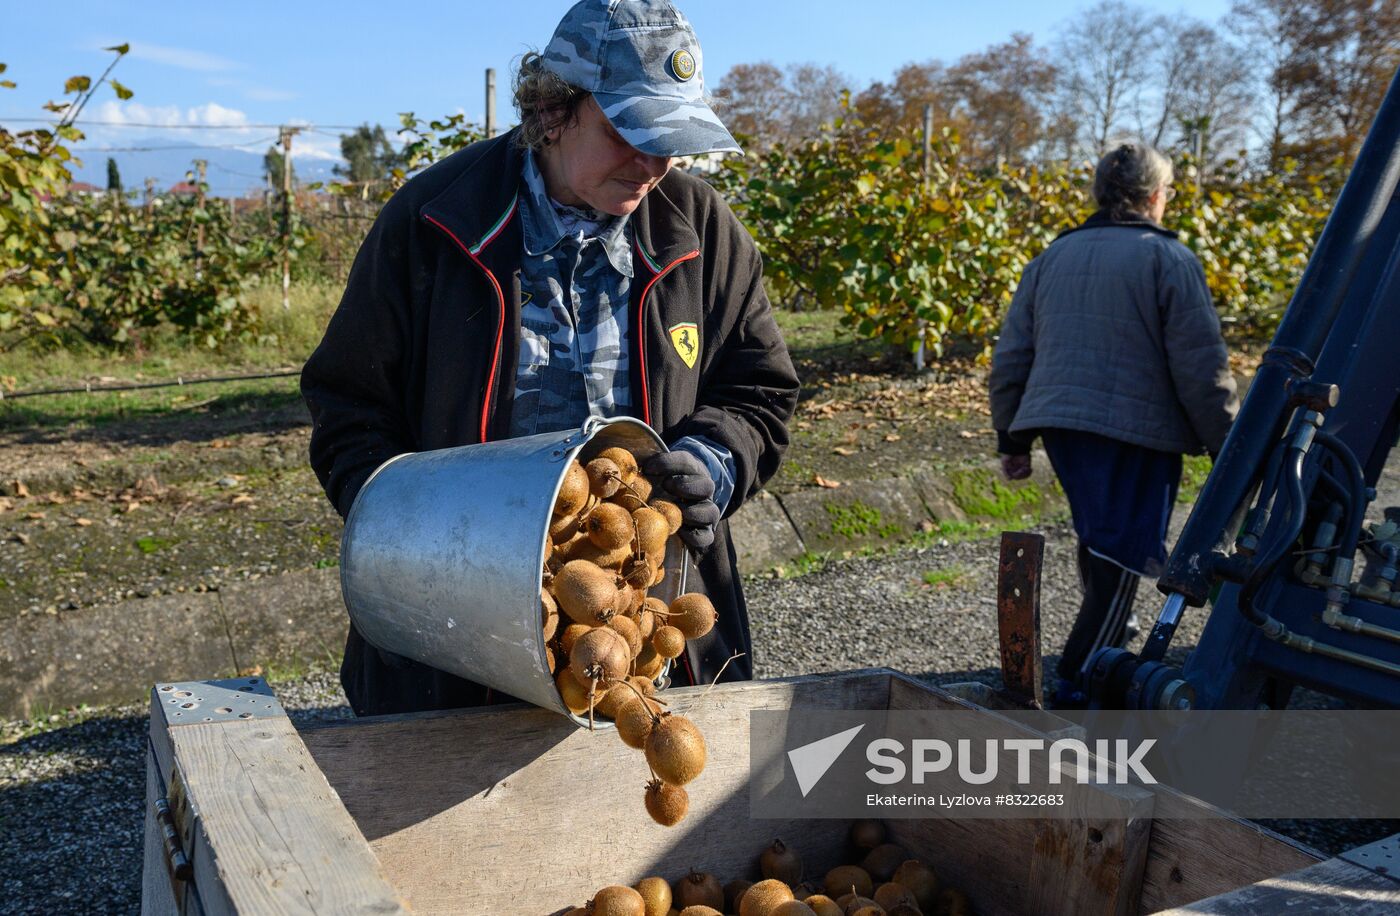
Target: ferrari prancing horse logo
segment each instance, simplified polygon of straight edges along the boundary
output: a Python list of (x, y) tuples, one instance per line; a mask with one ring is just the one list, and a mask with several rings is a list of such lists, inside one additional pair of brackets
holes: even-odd
[(698, 325), (694, 323), (680, 323), (669, 327), (669, 334), (676, 352), (688, 368), (694, 368), (699, 355)]

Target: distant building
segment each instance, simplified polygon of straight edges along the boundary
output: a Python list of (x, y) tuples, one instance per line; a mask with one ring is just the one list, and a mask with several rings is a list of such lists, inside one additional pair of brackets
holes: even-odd
[(101, 196), (107, 193), (105, 189), (86, 182), (76, 181), (69, 184), (68, 189), (69, 196)]
[(197, 196), (199, 192), (199, 188), (196, 184), (182, 181), (172, 186), (167, 193), (173, 196)]

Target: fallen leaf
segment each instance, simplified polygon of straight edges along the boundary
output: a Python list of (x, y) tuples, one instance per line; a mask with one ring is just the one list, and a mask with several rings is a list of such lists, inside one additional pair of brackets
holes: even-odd
[(46, 502), (51, 505), (63, 505), (69, 502), (69, 498), (57, 493), (52, 493), (47, 496)]
[(814, 483), (818, 486), (824, 488), (833, 489), (841, 487), (842, 483), (839, 481), (826, 479), (819, 475), (814, 475)]
[(254, 497), (248, 494), (244, 493), (235, 495), (230, 502), (231, 505), (246, 505), (254, 502)]
[(24, 514), (25, 519), (33, 521), (42, 520), (46, 517), (46, 513), (41, 511), (37, 511)]
[(93, 524), (93, 520), (83, 517), (75, 518), (74, 525), (78, 527), (87, 527)]
[(262, 675), (264, 670), (261, 665), (256, 665), (241, 669), (237, 673), (237, 677), (258, 677)]
[(966, 439), (971, 439), (976, 438), (977, 434), (973, 431), (969, 430), (963, 430), (959, 431), (959, 437)]
[(10, 484), (11, 495), (20, 498), (25, 498), (30, 496), (30, 491), (21, 479), (12, 480)]
[(10, 540), (17, 542), (22, 545), (28, 545), (30, 542), (30, 538), (28, 535), (21, 532), (15, 532), (10, 535)]
[(833, 453), (844, 457), (853, 455), (856, 451), (855, 449), (846, 447), (836, 447), (832, 449)]
[(215, 449), (222, 449), (228, 447), (228, 443), (224, 440), (220, 439), (215, 439), (208, 443), (208, 447)]
[(126, 503), (123, 510), (126, 514), (134, 511), (140, 507), (140, 502), (135, 501), (131, 501)]
[(885, 441), (893, 443), (901, 440), (901, 435), (891, 433), (884, 437)]
[(8, 497), (0, 497), (0, 512), (5, 512), (10, 511), (13, 507), (13, 501)]

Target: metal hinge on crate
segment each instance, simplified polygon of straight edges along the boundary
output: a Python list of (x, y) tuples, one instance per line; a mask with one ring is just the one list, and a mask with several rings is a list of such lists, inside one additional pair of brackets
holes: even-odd
[(171, 772), (165, 795), (156, 798), (153, 805), (157, 825), (162, 837), (166, 869), (174, 898), (181, 911), (185, 912), (184, 899), (185, 885), (193, 884), (193, 867), (185, 851), (186, 838), (190, 836), (190, 815), (186, 790), (178, 766), (174, 766)]

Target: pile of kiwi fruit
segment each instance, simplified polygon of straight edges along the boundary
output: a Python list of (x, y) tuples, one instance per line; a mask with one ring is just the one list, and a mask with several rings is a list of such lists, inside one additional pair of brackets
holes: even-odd
[(757, 864), (762, 880), (755, 882), (740, 879), (724, 884), (714, 875), (694, 870), (672, 883), (660, 877), (647, 877), (631, 887), (615, 885), (602, 888), (585, 905), (563, 911), (563, 916), (830, 916), (972, 916), (974, 911), (965, 893), (942, 884), (931, 865), (908, 856), (900, 846), (888, 842), (884, 825), (876, 820), (854, 821), (848, 835), (851, 862), (830, 869), (820, 882), (805, 882), (801, 858), (793, 848), (778, 838), (759, 857)]
[(653, 483), (641, 473), (635, 455), (623, 447), (604, 448), (585, 464), (573, 459), (564, 475), (546, 536), (540, 598), (546, 661), (564, 705), (574, 714), (611, 719), (623, 743), (643, 751), (652, 776), (645, 784), (644, 806), (655, 822), (671, 827), (685, 817), (690, 800), (684, 786), (703, 771), (706, 752), (703, 736), (691, 720), (666, 710), (666, 702), (657, 696), (656, 681), (669, 661), (684, 654), (687, 640), (704, 637), (717, 621), (717, 612), (705, 594), (683, 594), (668, 603), (647, 593), (663, 581), (667, 544), (680, 528), (682, 517), (680, 506), (653, 493)]

